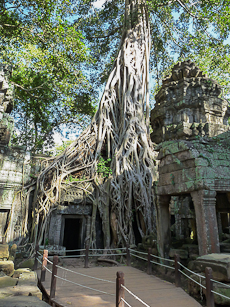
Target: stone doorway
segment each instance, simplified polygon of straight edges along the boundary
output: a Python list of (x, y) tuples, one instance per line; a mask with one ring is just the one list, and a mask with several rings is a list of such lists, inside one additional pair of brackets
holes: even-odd
[[(74, 250), (83, 248), (83, 227), (83, 219), (75, 216), (64, 216), (63, 219), (63, 246), (66, 247), (66, 250)], [(66, 255), (76, 255), (80, 254), (80, 252), (67, 252)]]

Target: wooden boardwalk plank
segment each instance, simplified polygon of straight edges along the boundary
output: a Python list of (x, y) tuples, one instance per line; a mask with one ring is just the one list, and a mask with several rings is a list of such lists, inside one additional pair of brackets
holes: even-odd
[[(82, 274), (100, 278), (106, 280), (112, 281), (114, 283), (109, 283), (105, 281), (100, 281), (66, 271), (58, 267), (58, 275), (60, 277), (85, 286), (108, 293), (105, 294), (75, 285), (60, 279), (57, 280), (56, 300), (65, 307), (70, 306), (85, 307), (90, 306), (111, 307), (115, 307), (116, 272), (121, 271), (124, 273), (125, 285), (128, 289), (150, 306), (165, 307), (202, 307), (199, 303), (191, 297), (180, 288), (176, 288), (173, 284), (162, 280), (152, 275), (147, 275), (146, 273), (131, 267), (123, 266), (117, 267), (95, 267), (86, 269), (84, 268), (77, 268), (67, 267), (71, 270)], [(125, 295), (125, 299), (132, 307), (143, 307), (144, 305), (138, 301), (126, 291)], [(46, 280), (43, 284), (46, 289), (49, 290), (51, 274), (46, 271)]]

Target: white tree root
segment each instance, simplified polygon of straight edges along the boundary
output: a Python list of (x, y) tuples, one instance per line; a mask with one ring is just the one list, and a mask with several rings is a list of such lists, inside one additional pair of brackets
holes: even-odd
[[(83, 192), (82, 203), (89, 195), (93, 205), (90, 243), (91, 247), (96, 247), (95, 218), (98, 209), (102, 220), (102, 226), (104, 234), (104, 247), (125, 245), (125, 243), (134, 244), (135, 240), (134, 226), (136, 225), (141, 236), (155, 232), (153, 193), (152, 185), (156, 175), (154, 161), (156, 157), (149, 136), (149, 96), (148, 92), (149, 84), (149, 67), (150, 41), (148, 15), (143, 0), (126, 0), (126, 8), (124, 33), (119, 52), (112, 71), (108, 79), (100, 104), (99, 108), (90, 125), (61, 155), (51, 160), (49, 166), (44, 169), (39, 176), (34, 201), (34, 223), (32, 229), (32, 238), (41, 243), (44, 238), (44, 231), (46, 227), (46, 220), (51, 209), (59, 205), (61, 193), (69, 188), (67, 180), (72, 179), (71, 185)], [(111, 158), (110, 167), (112, 173), (106, 178), (101, 170), (98, 174), (98, 162), (100, 157), (106, 160)]]

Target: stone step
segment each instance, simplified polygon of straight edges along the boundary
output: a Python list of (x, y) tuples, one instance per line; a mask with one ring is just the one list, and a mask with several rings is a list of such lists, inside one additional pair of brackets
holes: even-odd
[(40, 307), (46, 307), (50, 306), (50, 305), (43, 301), (39, 300), (40, 299), (34, 296), (17, 296), (15, 297), (9, 297), (2, 299), (1, 300), (1, 307)]

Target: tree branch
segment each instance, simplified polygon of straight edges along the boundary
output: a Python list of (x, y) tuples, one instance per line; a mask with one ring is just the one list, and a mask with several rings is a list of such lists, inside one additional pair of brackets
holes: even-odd
[(183, 2), (179, 0), (175, 0), (178, 4), (184, 8), (188, 14), (194, 18), (197, 18), (194, 14), (193, 15), (184, 3), (181, 3)]
[(92, 36), (89, 38), (104, 38), (108, 37), (112, 35), (116, 32), (118, 31), (116, 30), (119, 30), (123, 28), (123, 26), (119, 26), (121, 27), (118, 27), (111, 31), (108, 35), (100, 36)]
[(36, 98), (40, 98), (40, 96), (37, 96), (30, 93), (30, 91), (37, 90), (35, 89), (42, 88), (42, 86), (46, 83), (48, 82), (45, 82), (41, 85), (37, 87), (31, 89), (27, 89), (20, 85), (12, 81), (10, 81), (13, 85), (27, 92), (31, 97)]

